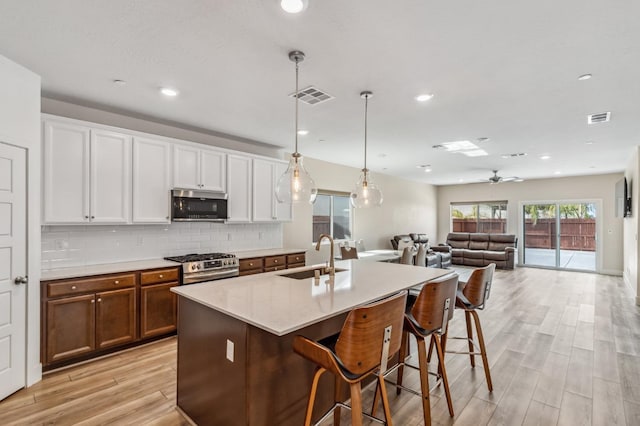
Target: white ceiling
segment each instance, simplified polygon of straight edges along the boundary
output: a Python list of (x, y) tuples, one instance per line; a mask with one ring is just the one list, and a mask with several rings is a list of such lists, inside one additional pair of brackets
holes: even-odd
[[(301, 15), (289, 15), (280, 9), (278, 0), (200, 0), (178, 1), (138, 0), (70, 0), (50, 1), (0, 0), (0, 53), (41, 75), (45, 95), (95, 104), (242, 137), (292, 150), (294, 134), (294, 66), (286, 54), (292, 49), (303, 50), (308, 57), (300, 66), (300, 88), (313, 85), (336, 97), (318, 106), (301, 105), (300, 126), (311, 133), (300, 138), (300, 151), (307, 156), (362, 168), (364, 103), (359, 94), (363, 89), (375, 92), (369, 103), (369, 167), (375, 171), (436, 184), (474, 182), (489, 177), (493, 168), (503, 176), (519, 176), (526, 179), (549, 177), (559, 170), (563, 176), (619, 172), (625, 168), (633, 146), (640, 144), (640, 24), (640, 1), (545, 0), (533, 1), (461, 0), (309, 0), (309, 8)], [(430, 148), (435, 144), (463, 139), (474, 141), (483, 136), (491, 139), (480, 144), (490, 155), (471, 158)], [(613, 113), (610, 123), (587, 125), (586, 115), (606, 111)], [(157, 89), (165, 84), (181, 91), (176, 99), (164, 98)], [(420, 93), (435, 93), (433, 100), (422, 104), (413, 99)], [(502, 155), (526, 151), (526, 157), (503, 159)], [(578, 75), (592, 73), (592, 80), (577, 81)], [(415, 167), (430, 163), (431, 174)], [(113, 79), (127, 80), (125, 87), (112, 84)], [(539, 160), (543, 153), (551, 156), (550, 160)]]

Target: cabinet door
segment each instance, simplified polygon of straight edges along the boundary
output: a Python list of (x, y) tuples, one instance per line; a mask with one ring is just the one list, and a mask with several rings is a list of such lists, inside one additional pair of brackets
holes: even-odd
[(200, 150), (186, 146), (174, 145), (173, 154), (174, 159), (173, 178), (173, 188), (196, 189), (200, 189)]
[(226, 192), (227, 188), (226, 181), (226, 154), (216, 151), (202, 150), (200, 153), (200, 178), (201, 189), (215, 191)]
[(46, 301), (46, 363), (48, 364), (92, 352), (95, 348), (95, 303), (94, 294)]
[(228, 200), (228, 222), (251, 222), (252, 192), (252, 167), (251, 158), (237, 155), (228, 155), (227, 160), (228, 174), (227, 172)]
[(96, 294), (96, 348), (100, 349), (132, 342), (135, 340), (136, 335), (135, 331), (136, 327), (136, 311), (135, 288), (122, 289), (103, 292)]
[(279, 163), (274, 163), (274, 183), (273, 200), (275, 208), (275, 212), (276, 220), (283, 222), (288, 221), (292, 221), (292, 203), (280, 203), (275, 196), (275, 190), (277, 182), (281, 175), (285, 173), (287, 169), (288, 165), (287, 163), (281, 163), (277, 162)]
[(170, 223), (170, 194), (171, 186), (170, 177), (171, 165), (170, 158), (171, 152), (169, 143), (148, 139), (134, 138), (133, 146), (133, 223)]
[(84, 223), (89, 222), (89, 166), (90, 144), (90, 128), (69, 124), (46, 121), (44, 124), (43, 169), (43, 184), (44, 204), (43, 220), (45, 224), (54, 223)]
[(91, 130), (90, 205), (91, 223), (131, 223), (131, 137), (123, 134), (100, 130)]
[(253, 159), (253, 221), (258, 222), (272, 222), (276, 219), (274, 210), (275, 192), (275, 185), (274, 187), (275, 178), (273, 172), (273, 163), (269, 161), (260, 159)]
[(177, 320), (177, 306), (176, 295), (170, 291), (171, 288), (178, 285), (177, 281), (163, 284), (151, 285), (141, 287), (140, 304), (141, 302), (141, 338), (145, 338), (168, 333), (176, 330)]

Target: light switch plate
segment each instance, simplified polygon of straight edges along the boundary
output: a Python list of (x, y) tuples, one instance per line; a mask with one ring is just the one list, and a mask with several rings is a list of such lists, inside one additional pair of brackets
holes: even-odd
[(226, 353), (226, 357), (229, 361), (234, 362), (234, 343), (231, 341), (227, 339)]

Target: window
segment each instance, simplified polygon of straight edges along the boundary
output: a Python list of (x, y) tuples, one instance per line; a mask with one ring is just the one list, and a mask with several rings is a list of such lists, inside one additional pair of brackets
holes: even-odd
[(320, 235), (324, 233), (331, 235), (335, 240), (352, 239), (352, 212), (348, 193), (327, 192), (319, 191), (315, 202), (313, 206), (313, 242), (317, 242)]
[(451, 203), (451, 232), (471, 232), (494, 233), (507, 233), (507, 201), (495, 201), (493, 202), (459, 203)]

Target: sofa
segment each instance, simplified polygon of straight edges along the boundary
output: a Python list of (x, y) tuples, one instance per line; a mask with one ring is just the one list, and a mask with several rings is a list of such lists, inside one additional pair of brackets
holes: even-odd
[(409, 234), (404, 234), (396, 235), (391, 239), (391, 243), (394, 250), (398, 250), (401, 242), (405, 245), (409, 243), (413, 244), (417, 251), (418, 246), (422, 244), (426, 244), (428, 249), (426, 257), (426, 267), (447, 268), (452, 265), (452, 260), (450, 251), (445, 247), (437, 246), (429, 247), (429, 240), (426, 234), (414, 233)]
[(506, 269), (513, 269), (514, 267), (517, 244), (517, 238), (514, 234), (491, 233), (472, 233), (454, 232), (448, 234), (445, 244), (439, 245), (451, 253), (451, 260), (453, 264), (472, 266), (486, 266), (494, 262), (497, 268)]

